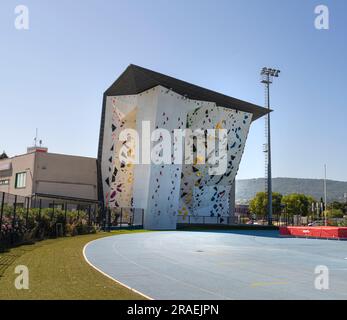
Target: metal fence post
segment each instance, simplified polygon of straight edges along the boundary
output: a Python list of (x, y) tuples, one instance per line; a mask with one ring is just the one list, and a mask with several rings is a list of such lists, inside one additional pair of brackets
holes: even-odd
[(53, 204), (52, 205), (53, 207), (52, 210), (53, 208), (52, 213), (51, 220), (53, 221), (55, 214), (55, 202), (53, 199)]
[(37, 207), (36, 200), (36, 195), (32, 195), (31, 198), (31, 208), (36, 208)]
[(26, 228), (28, 228), (29, 224), (28, 226), (29, 214), (29, 199), (28, 197), (24, 198), (26, 199), (27, 206), (26, 211)]
[(132, 216), (131, 225), (133, 228), (134, 224), (134, 213), (135, 209), (134, 208), (130, 209), (132, 210)]
[(107, 216), (108, 212), (107, 211), (108, 209), (104, 207), (102, 209), (102, 221), (104, 229), (105, 233), (106, 232)]
[(13, 214), (12, 227), (14, 230), (15, 225), (16, 215), (17, 199), (17, 195), (15, 195), (15, 200), (13, 208)]
[(120, 229), (122, 226), (122, 222), (123, 212), (123, 208), (121, 208), (120, 220), (119, 227)]
[(89, 205), (88, 208), (88, 226), (92, 225), (91, 224), (91, 205)]
[(17, 195), (15, 195), (15, 197), (13, 209), (13, 217), (12, 222), (11, 239), (11, 245), (14, 241), (14, 238), (13, 240), (14, 234), (15, 225), (16, 215), (17, 199)]
[(67, 223), (67, 204), (65, 201), (64, 207), (65, 211), (64, 209), (64, 216), (65, 226)]
[(0, 239), (1, 237), (1, 231), (2, 227), (3, 215), (4, 206), (5, 194), (6, 193), (2, 192), (2, 199), (0, 211)]
[(142, 228), (144, 228), (144, 209), (142, 209)]
[(42, 199), (39, 199), (39, 219), (41, 219), (41, 215), (42, 203)]

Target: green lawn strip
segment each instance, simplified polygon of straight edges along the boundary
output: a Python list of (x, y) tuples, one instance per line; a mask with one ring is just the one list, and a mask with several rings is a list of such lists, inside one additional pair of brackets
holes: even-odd
[[(143, 230), (120, 230), (107, 233), (99, 233), (91, 235), (87, 235), (47, 240), (30, 245), (21, 246), (0, 254), (0, 299), (38, 299), (40, 300), (51, 299), (145, 299), (141, 296), (106, 277), (87, 264), (83, 256), (83, 247), (90, 241), (108, 236), (129, 233), (143, 232)], [(26, 265), (29, 269), (29, 276), (30, 286), (29, 290), (17, 290), (14, 285), (15, 278), (18, 276), (14, 272), (16, 265)]]

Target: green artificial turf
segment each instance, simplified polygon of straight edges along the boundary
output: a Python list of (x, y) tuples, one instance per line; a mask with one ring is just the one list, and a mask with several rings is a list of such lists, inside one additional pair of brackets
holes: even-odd
[[(122, 286), (101, 274), (85, 262), (83, 255), (83, 247), (90, 241), (107, 236), (128, 233), (143, 232), (143, 230), (121, 230), (108, 233), (101, 233), (72, 237), (47, 240), (30, 245), (26, 245), (11, 249), (8, 252), (0, 253), (0, 299), (37, 299), (41, 300), (46, 299), (129, 299), (144, 299), (143, 297)], [(14, 273), (16, 265), (24, 265), (28, 267), (29, 271), (29, 290), (16, 290), (14, 283), (15, 279), (18, 275)]]

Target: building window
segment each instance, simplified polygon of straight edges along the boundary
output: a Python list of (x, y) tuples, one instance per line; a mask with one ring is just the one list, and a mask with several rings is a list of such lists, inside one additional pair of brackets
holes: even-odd
[(0, 180), (0, 186), (3, 185), (9, 185), (9, 179), (2, 179), (4, 180)]
[(23, 173), (17, 173), (16, 175), (15, 188), (25, 188), (26, 186), (26, 172), (21, 172)]

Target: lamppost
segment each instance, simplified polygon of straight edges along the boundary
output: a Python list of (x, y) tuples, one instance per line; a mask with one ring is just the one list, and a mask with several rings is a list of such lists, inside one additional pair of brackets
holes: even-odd
[(261, 83), (265, 84), (266, 91), (265, 91), (267, 107), (269, 111), (267, 115), (267, 126), (266, 130), (267, 142), (267, 146), (266, 150), (264, 150), (267, 154), (267, 161), (266, 165), (267, 175), (267, 184), (268, 206), (268, 225), (272, 225), (272, 216), (273, 212), (272, 199), (272, 180), (271, 157), (271, 142), (270, 119), (270, 84), (272, 84), (274, 77), (279, 77), (280, 70), (264, 67), (261, 71), (261, 76), (262, 78)]

